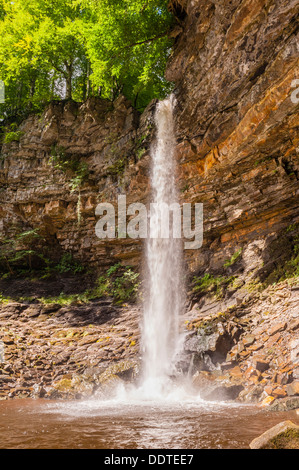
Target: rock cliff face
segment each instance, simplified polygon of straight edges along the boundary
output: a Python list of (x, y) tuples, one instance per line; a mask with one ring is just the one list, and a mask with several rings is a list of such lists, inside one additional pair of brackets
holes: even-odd
[[(218, 1), (194, 0), (169, 3), (180, 24), (176, 29), (174, 51), (166, 73), (167, 78), (175, 83), (179, 170), (178, 181), (182, 202), (204, 202), (204, 246), (200, 251), (186, 251), (186, 260), (193, 271), (219, 270), (226, 259), (242, 247), (245, 270), (262, 268), (266, 272), (271, 270), (279, 257), (285, 254), (282, 250), (269, 250), (284, 228), (297, 221), (299, 216), (298, 197), (299, 162), (298, 155), (298, 104), (291, 101), (292, 85), (298, 64), (297, 22), (298, 6), (296, 1)], [(139, 241), (127, 240), (102, 242), (95, 235), (95, 208), (98, 202), (116, 202), (118, 194), (126, 194), (129, 201), (147, 201), (148, 189), (149, 144), (153, 138), (153, 115), (155, 102), (141, 116), (121, 97), (114, 103), (93, 99), (81, 105), (73, 103), (52, 103), (41, 117), (32, 116), (21, 125), (21, 141), (3, 145), (0, 177), (2, 185), (0, 222), (6, 236), (14, 231), (16, 226), (39, 228), (49, 244), (57, 247), (56, 253), (66, 249), (84, 261), (100, 267), (122, 260), (129, 264), (139, 264), (142, 247)], [(80, 185), (75, 185), (77, 174), (72, 168), (82, 169), (82, 164), (87, 166), (86, 176)], [(246, 266), (246, 260), (252, 260), (252, 251), (255, 255), (255, 266)]]
[(116, 259), (129, 259), (131, 264), (136, 264), (135, 258), (140, 254), (140, 246), (127, 239), (121, 244), (112, 242), (106, 243), (96, 237), (95, 230), (96, 221), (95, 208), (99, 202), (117, 202), (117, 194), (124, 193), (128, 195), (128, 201), (146, 199), (147, 182), (143, 177), (142, 165), (137, 159), (145, 152), (152, 127), (152, 114), (151, 110), (141, 118), (124, 97), (120, 97), (117, 101), (113, 103), (98, 99), (91, 99), (81, 105), (71, 102), (60, 102), (51, 104), (40, 117), (35, 115), (28, 118), (20, 127), (20, 140), (2, 145), (1, 177), (2, 186), (1, 199), (1, 227), (7, 238), (17, 232), (30, 228), (37, 228), (46, 245), (54, 247), (54, 252), (59, 257), (64, 250), (70, 252), (84, 263), (102, 267), (113, 264)]
[[(171, 0), (169, 6), (179, 22), (173, 31), (174, 49), (166, 73), (167, 78), (175, 83), (178, 174), (177, 180), (182, 202), (204, 203), (204, 241), (201, 250), (185, 250), (185, 259), (190, 273), (201, 279), (189, 297), (185, 317), (192, 333), (186, 348), (188, 359), (197, 353), (195, 364), (199, 373), (206, 372), (196, 382), (213, 380), (209, 373), (222, 364), (227, 373), (216, 375), (218, 380), (230, 381), (236, 395), (246, 386), (243, 399), (259, 387), (258, 398), (265, 399), (265, 386), (273, 398), (287, 396), (286, 386), (298, 379), (298, 343), (292, 339), (298, 326), (294, 319), (298, 313), (298, 289), (285, 283), (280, 288), (283, 294), (281, 304), (279, 292), (268, 290), (260, 298), (257, 292), (251, 293), (257, 279), (277, 281), (285, 263), (298, 252), (299, 191), (298, 124), (298, 105), (293, 82), (298, 69), (298, 3), (294, 0)], [(2, 146), (0, 166), (0, 227), (6, 239), (13, 238), (16, 232), (39, 228), (41, 249), (50, 248), (49, 256), (59, 259), (65, 250), (88, 266), (103, 270), (119, 261), (125, 265), (141, 266), (142, 242), (130, 239), (100, 240), (95, 235), (95, 207), (100, 202), (117, 202), (118, 194), (126, 194), (128, 204), (135, 201), (147, 203), (149, 194), (149, 149), (155, 135), (153, 117), (156, 101), (152, 102), (141, 116), (123, 96), (113, 103), (93, 98), (82, 104), (67, 102), (52, 103), (41, 116), (31, 116), (21, 124), (19, 138)], [(202, 342), (197, 336), (198, 329), (206, 328), (210, 317), (213, 333), (207, 341), (216, 343), (199, 352)], [(264, 327), (273, 309), (275, 324), (283, 324), (282, 330), (269, 335)], [(273, 352), (273, 337), (280, 341), (281, 354)], [(118, 359), (132, 358), (121, 347), (116, 355)], [(137, 319), (134, 328), (134, 354), (138, 347)], [(5, 309), (3, 318), (14, 318), (15, 312)], [(214, 328), (219, 318), (222, 330), (215, 333)], [(28, 305), (15, 306), (26, 314)], [(258, 353), (261, 361), (257, 367), (254, 355)], [(258, 334), (264, 335), (261, 341), (255, 340)], [(217, 343), (220, 334), (220, 359)], [(114, 316), (108, 326), (113, 328)]]
[(297, 76), (298, 58), (298, 4), (294, 1), (206, 1), (195, 0), (187, 2), (173, 2), (185, 9), (186, 16), (181, 25), (182, 31), (176, 39), (174, 51), (165, 76), (176, 83), (178, 149), (180, 165), (180, 183), (185, 200), (204, 202), (205, 247), (211, 246), (206, 255), (192, 253), (193, 262), (216, 269), (235, 248), (244, 244), (264, 253), (264, 262), (271, 262), (266, 252), (270, 241), (285, 226), (298, 220), (298, 104), (291, 101), (292, 83)]

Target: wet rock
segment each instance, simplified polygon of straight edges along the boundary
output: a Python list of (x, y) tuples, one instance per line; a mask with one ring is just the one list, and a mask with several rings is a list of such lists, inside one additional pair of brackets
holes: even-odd
[(195, 352), (200, 355), (208, 353), (214, 363), (219, 361), (224, 362), (225, 359), (228, 352), (231, 348), (233, 343), (233, 339), (225, 329), (222, 324), (219, 324), (215, 327), (203, 329), (204, 328), (199, 329), (197, 334), (190, 337), (185, 343), (184, 350), (191, 352)]
[(276, 425), (264, 433), (260, 436), (254, 439), (250, 444), (250, 449), (277, 449), (281, 448), (286, 449), (299, 449), (299, 426), (290, 421), (285, 421)]
[(200, 372), (195, 374), (192, 380), (193, 385), (200, 394), (201, 398), (205, 400), (216, 401), (231, 401), (235, 400), (243, 389), (243, 385), (230, 383), (229, 379), (224, 377), (222, 378), (216, 375), (214, 375), (208, 372)]
[(221, 385), (216, 386), (209, 390), (204, 390), (204, 389), (200, 391), (200, 395), (204, 400), (217, 401), (232, 401), (236, 400), (240, 393), (244, 388), (242, 385), (223, 384)]
[(264, 387), (260, 384), (256, 384), (248, 387), (243, 391), (240, 393), (239, 398), (241, 401), (245, 401), (251, 403), (256, 403), (260, 402), (263, 396), (264, 391)]
[(286, 411), (293, 410), (299, 407), (299, 398), (297, 397), (288, 397), (281, 399), (277, 399), (269, 406), (269, 410), (274, 411)]
[(125, 360), (127, 361), (121, 361), (117, 363), (111, 365), (100, 375), (98, 379), (101, 384), (109, 382), (112, 378), (114, 382), (115, 377), (121, 378), (123, 381), (129, 380), (133, 380), (137, 375), (139, 371), (139, 365), (137, 361)]
[(47, 393), (45, 389), (42, 385), (35, 384), (32, 388), (33, 388), (31, 395), (34, 398), (43, 398), (46, 394)]
[(267, 396), (267, 397), (263, 399), (260, 405), (262, 407), (267, 407), (271, 405), (275, 399), (275, 398), (271, 396)]

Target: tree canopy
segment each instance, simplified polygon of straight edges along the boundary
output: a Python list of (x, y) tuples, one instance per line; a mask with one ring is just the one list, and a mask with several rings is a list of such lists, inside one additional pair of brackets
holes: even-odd
[(162, 0), (15, 0), (0, 0), (0, 79), (4, 81), (6, 94), (5, 104), (0, 105), (0, 117), (18, 114), (23, 111), (39, 109), (52, 99), (73, 99), (80, 102), (93, 95), (114, 100), (121, 92), (138, 108), (143, 109), (153, 97), (163, 97), (170, 92), (171, 85), (164, 79), (164, 69), (171, 50), (171, 41), (168, 35), (174, 19), (167, 9), (167, 1)]

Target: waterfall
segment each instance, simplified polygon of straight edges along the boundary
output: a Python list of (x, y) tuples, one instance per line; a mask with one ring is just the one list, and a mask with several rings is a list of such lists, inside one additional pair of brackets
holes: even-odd
[[(142, 329), (143, 363), (143, 389), (148, 396), (161, 395), (168, 387), (170, 377), (174, 371), (175, 357), (180, 346), (179, 321), (179, 315), (182, 303), (182, 285), (181, 272), (182, 248), (181, 239), (172, 237), (172, 226), (170, 217), (170, 238), (161, 238), (159, 231), (160, 224), (169, 224), (157, 210), (153, 211), (151, 204), (150, 223), (152, 232), (146, 243), (146, 262), (147, 266), (146, 287), (146, 297), (144, 303), (144, 309)], [(160, 208), (162, 203), (170, 204), (178, 203), (178, 196), (175, 181), (176, 166), (175, 155), (176, 142), (174, 128), (173, 112), (175, 104), (174, 96), (171, 96), (158, 104), (155, 115), (155, 120), (157, 131), (157, 139), (151, 150), (152, 161), (151, 174), (152, 203), (158, 203)]]

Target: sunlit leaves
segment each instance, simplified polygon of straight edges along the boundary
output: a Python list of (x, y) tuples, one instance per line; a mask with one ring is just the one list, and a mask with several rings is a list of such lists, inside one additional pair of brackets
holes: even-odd
[(164, 71), (171, 45), (167, 35), (173, 20), (167, 9), (167, 1), (163, 0), (16, 0), (0, 0), (0, 78), (5, 81), (7, 88), (7, 112), (13, 108), (42, 104), (47, 99), (60, 98), (61, 84), (63, 80), (65, 96), (81, 100), (86, 98), (87, 88), (90, 94), (97, 94), (100, 89), (101, 96), (113, 100), (121, 91), (138, 107), (142, 109), (153, 97), (161, 97), (168, 93), (171, 86), (164, 80)]

